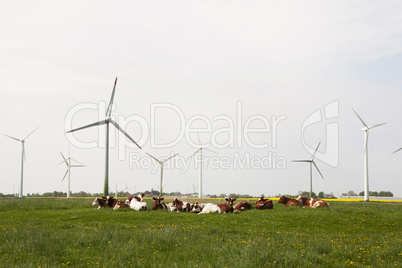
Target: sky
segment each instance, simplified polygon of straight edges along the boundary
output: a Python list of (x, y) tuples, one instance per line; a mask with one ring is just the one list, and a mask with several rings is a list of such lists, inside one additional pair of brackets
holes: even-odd
[[(309, 159), (319, 143), (315, 161), (324, 178), (313, 169), (313, 192), (332, 193), (337, 196), (349, 191), (362, 192), (364, 185), (364, 136), (362, 124), (351, 108), (369, 125), (388, 123), (370, 131), (368, 147), (370, 191), (389, 191), (402, 198), (402, 151), (390, 154), (402, 146), (402, 109), (400, 103), (402, 96), (402, 18), (400, 1), (275, 1), (67, 1), (3, 1), (0, 5), (0, 114), (0, 133), (22, 139), (39, 127), (25, 142), (26, 160), (24, 164), (24, 193), (67, 192), (67, 178), (62, 182), (66, 169), (60, 152), (86, 165), (71, 170), (71, 192), (102, 193), (105, 173), (105, 126), (88, 128), (70, 134), (66, 131), (103, 120), (117, 78), (112, 117), (143, 149), (137, 147), (110, 124), (109, 188), (134, 192), (160, 189), (160, 166), (145, 153), (160, 159), (179, 154), (167, 162), (164, 168), (163, 192), (191, 193), (199, 191), (200, 154), (193, 155), (201, 146), (212, 151), (203, 150), (203, 194), (233, 193), (272, 196), (280, 194), (295, 194), (309, 189), (309, 165), (291, 161)], [(21, 173), (21, 142), (0, 135), (0, 194), (18, 193)]]

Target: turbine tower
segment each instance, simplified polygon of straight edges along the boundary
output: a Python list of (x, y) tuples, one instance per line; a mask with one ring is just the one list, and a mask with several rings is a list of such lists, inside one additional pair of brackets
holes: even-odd
[[(61, 157), (62, 155), (63, 160), (59, 165), (63, 163), (65, 163), (67, 167), (67, 170), (62, 180), (62, 183), (68, 173), (68, 185), (67, 198), (71, 197), (70, 196), (70, 182), (71, 168), (76, 167), (85, 167), (85, 165), (83, 165), (77, 161), (71, 158), (69, 152), (69, 157), (67, 158), (65, 158), (63, 154), (60, 151)], [(72, 160), (80, 164), (82, 165), (73, 165), (71, 164), (71, 160)]]
[(65, 133), (69, 133), (87, 128), (95, 126), (106, 125), (106, 144), (105, 167), (104, 190), (104, 196), (107, 196), (109, 193), (109, 122), (113, 125), (121, 132), (132, 142), (137, 145), (140, 149), (142, 149), (120, 126), (113, 120), (111, 119), (111, 115), (114, 98), (115, 91), (117, 82), (117, 77), (116, 77), (111, 97), (106, 114), (106, 119), (98, 122), (94, 123), (78, 128), (71, 130)]
[(152, 158), (157, 162), (159, 163), (161, 168), (160, 185), (160, 197), (162, 197), (162, 187), (163, 175), (163, 171), (164, 163), (171, 159), (172, 158), (178, 155), (179, 154), (176, 154), (170, 157), (163, 161), (159, 160), (155, 157), (149, 154), (149, 153), (145, 153)]
[(353, 111), (362, 123), (364, 127), (363, 126), (362, 131), (364, 131), (364, 144), (365, 148), (364, 153), (364, 201), (368, 202), (369, 200), (369, 185), (368, 166), (368, 144), (369, 130), (376, 127), (386, 124), (386, 123), (377, 124), (372, 126), (368, 126), (357, 113), (354, 109), (352, 109)]
[[(199, 197), (201, 200), (202, 196), (202, 176), (203, 158), (203, 150), (209, 151), (214, 153), (218, 153), (204, 147), (201, 147), (191, 155), (190, 158), (192, 157), (199, 152), (200, 154), (200, 161), (199, 178)], [(200, 147), (201, 145), (201, 143), (198, 131), (197, 130), (197, 135), (199, 143)]]
[(23, 179), (25, 155), (25, 140), (39, 128), (39, 127), (34, 130), (28, 135), (25, 138), (21, 140), (17, 138), (4, 134), (3, 135), (15, 140), (21, 142), (22, 146), (22, 150), (21, 165), (21, 173), (20, 186), (20, 190), (19, 197), (22, 198), (23, 196)]
[(316, 148), (313, 154), (310, 159), (306, 160), (292, 160), (292, 162), (305, 162), (310, 164), (310, 188), (309, 197), (312, 197), (312, 166), (313, 164), (321, 176), (323, 180), (324, 178), (322, 174), (318, 168), (315, 162), (314, 161), (315, 155), (319, 147), (321, 142), (320, 141)]

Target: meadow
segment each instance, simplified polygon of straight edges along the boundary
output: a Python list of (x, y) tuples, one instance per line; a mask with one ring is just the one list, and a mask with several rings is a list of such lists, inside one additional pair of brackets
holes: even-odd
[(97, 209), (91, 205), (93, 199), (80, 199), (27, 198), (23, 199), (0, 199), (0, 267), (140, 267), (264, 267), (271, 266), (296, 267), (402, 267), (402, 203), (360, 202), (330, 202), (330, 208), (315, 209), (285, 208), (274, 200), (274, 209), (262, 211), (255, 210), (226, 214), (206, 214), (202, 215), (161, 211), (138, 212), (128, 209), (111, 210), (107, 209)]

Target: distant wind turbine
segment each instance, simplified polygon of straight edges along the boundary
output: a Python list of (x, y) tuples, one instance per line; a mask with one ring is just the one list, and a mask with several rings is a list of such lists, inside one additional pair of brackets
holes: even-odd
[(21, 175), (20, 186), (20, 190), (19, 197), (22, 198), (23, 196), (23, 179), (25, 155), (25, 140), (39, 128), (39, 127), (34, 130), (28, 135), (23, 139), (21, 140), (17, 138), (4, 134), (3, 135), (15, 140), (21, 142), (22, 146), (22, 150), (21, 165)]
[(313, 154), (310, 159), (306, 160), (294, 160), (291, 162), (305, 162), (310, 164), (310, 188), (309, 197), (312, 197), (312, 165), (314, 165), (317, 170), (322, 178), (323, 180), (324, 178), (322, 174), (318, 168), (315, 162), (314, 161), (315, 155), (319, 147), (321, 142), (317, 145), (317, 146)]
[(106, 114), (106, 118), (105, 120), (94, 123), (78, 128), (71, 130), (65, 133), (69, 133), (87, 128), (95, 126), (98, 126), (106, 124), (106, 145), (105, 168), (104, 191), (104, 196), (107, 196), (109, 193), (109, 123), (113, 124), (116, 128), (126, 136), (129, 140), (135, 144), (141, 149), (142, 149), (120, 126), (113, 120), (111, 119), (111, 115), (114, 98), (115, 91), (117, 82), (117, 77), (116, 77), (111, 97)]
[(179, 154), (176, 154), (162, 161), (153, 156), (148, 153), (145, 153), (152, 158), (157, 162), (160, 164), (161, 170), (160, 183), (160, 187), (159, 187), (160, 189), (159, 194), (160, 192), (160, 197), (162, 197), (162, 187), (163, 175), (163, 171), (164, 163), (171, 159), (172, 158), (178, 155)]
[[(199, 198), (202, 198), (202, 176), (203, 158), (203, 150), (209, 151), (214, 153), (218, 153), (206, 148), (201, 147), (196, 151), (189, 157), (191, 158), (196, 154), (199, 152), (200, 154), (200, 161), (199, 178)], [(198, 131), (197, 130), (197, 135), (199, 143), (200, 146), (201, 146), (201, 143)]]
[(354, 109), (352, 109), (353, 111), (362, 123), (364, 127), (363, 126), (362, 131), (364, 131), (364, 144), (365, 148), (364, 153), (364, 201), (369, 201), (369, 185), (368, 166), (368, 144), (369, 130), (376, 127), (386, 124), (386, 123), (377, 124), (372, 126), (368, 126), (357, 113)]
[[(85, 167), (85, 165), (83, 165), (77, 161), (71, 158), (69, 152), (69, 157), (67, 158), (65, 158), (63, 154), (60, 152), (61, 155), (64, 161), (59, 164), (65, 163), (67, 167), (67, 170), (62, 180), (62, 183), (67, 175), (68, 173), (68, 185), (67, 198), (71, 197), (70, 196), (70, 182), (71, 172), (71, 168), (76, 167)], [(73, 165), (71, 164), (71, 160), (72, 160), (80, 164), (81, 165)]]

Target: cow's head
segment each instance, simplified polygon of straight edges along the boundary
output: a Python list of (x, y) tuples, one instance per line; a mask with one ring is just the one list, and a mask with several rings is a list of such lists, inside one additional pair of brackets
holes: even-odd
[(228, 205), (231, 207), (233, 207), (233, 202), (236, 201), (236, 198), (233, 199), (230, 197), (224, 199), (226, 200)]
[(143, 202), (144, 193), (139, 193), (139, 195), (138, 193), (136, 197), (133, 197), (139, 202)]
[(176, 198), (175, 198), (172, 203), (173, 203), (173, 205), (177, 207), (178, 206), (182, 206), (183, 204), (183, 202), (179, 200)]
[(285, 199), (286, 201), (286, 197), (282, 195), (278, 201), (278, 203), (282, 203), (285, 204), (286, 203)]

